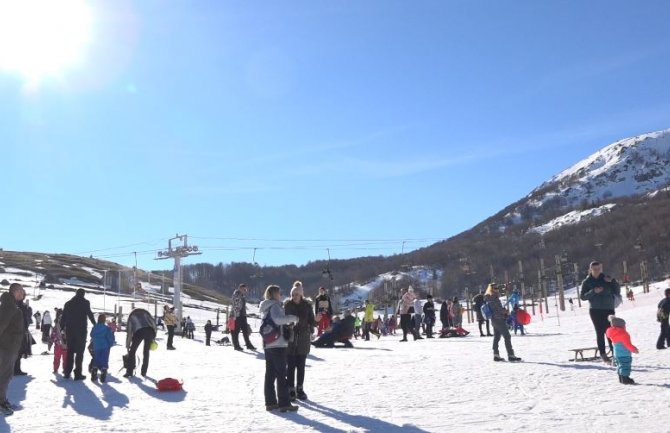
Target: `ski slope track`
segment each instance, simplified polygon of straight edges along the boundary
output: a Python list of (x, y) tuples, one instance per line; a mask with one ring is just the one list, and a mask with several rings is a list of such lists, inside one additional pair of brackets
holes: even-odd
[[(301, 409), (295, 414), (268, 413), (264, 409), (263, 387), (264, 363), (263, 352), (236, 352), (229, 346), (205, 346), (202, 327), (207, 319), (216, 321), (213, 303), (198, 304), (196, 300), (185, 311), (198, 325), (194, 341), (176, 337), (174, 352), (165, 349), (166, 334), (158, 332), (159, 349), (151, 354), (149, 377), (124, 379), (119, 371), (124, 346), (113, 347), (110, 358), (110, 376), (107, 383), (75, 382), (52, 374), (52, 355), (39, 355), (46, 350), (34, 325), (30, 327), (38, 343), (32, 348), (35, 355), (22, 362), (29, 375), (12, 379), (8, 399), (20, 407), (11, 417), (0, 417), (0, 433), (67, 431), (71, 433), (110, 432), (154, 433), (209, 432), (384, 432), (443, 432), (465, 429), (469, 432), (621, 432), (625, 431), (670, 432), (666, 416), (670, 394), (670, 350), (655, 350), (659, 327), (655, 319), (656, 305), (670, 281), (653, 284), (649, 295), (638, 292), (636, 302), (625, 301), (617, 314), (626, 320), (633, 343), (640, 348), (640, 354), (634, 356), (632, 377), (640, 384), (633, 386), (619, 385), (615, 368), (594, 362), (571, 363), (569, 349), (596, 345), (587, 305), (563, 312), (558, 317), (552, 298), (548, 316), (534, 316), (525, 336), (512, 337), (516, 354), (524, 359), (523, 363), (493, 363), (490, 338), (480, 338), (475, 324), (464, 323), (471, 336), (459, 339), (438, 339), (399, 343), (400, 335), (354, 342), (355, 349), (313, 349), (308, 358), (305, 389), (311, 400), (299, 403)], [(33, 300), (34, 289), (28, 283), (27, 290), (33, 309), (42, 311), (63, 305), (74, 294), (70, 291), (43, 289), (40, 301)], [(95, 312), (113, 307), (119, 301), (127, 312), (132, 302), (153, 312), (153, 305), (136, 300), (90, 292), (87, 296)], [(153, 381), (170, 376), (184, 381), (184, 392), (158, 393)], [(258, 348), (262, 344), (256, 332), (251, 339)], [(125, 334), (119, 332), (116, 340), (123, 345)], [(251, 319), (252, 329), (258, 330), (259, 320)], [(215, 332), (212, 340), (220, 339), (223, 333)]]

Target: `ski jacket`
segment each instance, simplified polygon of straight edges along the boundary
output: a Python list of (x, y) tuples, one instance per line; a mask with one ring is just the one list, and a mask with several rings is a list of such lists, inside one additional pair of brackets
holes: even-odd
[(448, 320), (449, 314), (449, 309), (446, 301), (443, 301), (440, 308), (440, 321), (445, 322), (449, 321)]
[(108, 349), (115, 345), (115, 341), (114, 336), (112, 331), (106, 324), (98, 323), (91, 329), (90, 335), (94, 350), (97, 351)]
[(614, 350), (614, 354), (616, 357), (625, 356), (631, 356), (631, 352), (636, 352), (639, 350), (631, 343), (631, 338), (625, 328), (613, 327), (609, 327), (606, 331), (606, 336), (612, 341)]
[(87, 335), (87, 318), (95, 326), (95, 319), (90, 307), (90, 302), (84, 298), (84, 292), (79, 290), (75, 296), (65, 303), (61, 320), (61, 327), (66, 333), (68, 341), (78, 341), (83, 345)]
[(51, 330), (50, 335), (50, 339), (51, 343), (62, 348), (67, 349), (66, 340), (62, 330), (61, 331), (60, 323), (57, 321)]
[(52, 319), (50, 315), (49, 311), (45, 311), (42, 317), (42, 325), (52, 325)]
[(324, 294), (322, 295), (318, 295), (315, 299), (314, 305), (315, 311), (314, 309), (315, 314), (322, 313), (322, 314), (326, 313), (331, 316), (333, 312), (332, 308), (332, 304), (329, 295)]
[(422, 314), (423, 309), (421, 300), (419, 298), (415, 298), (413, 302), (414, 309), (414, 313), (420, 315)]
[(298, 317), (294, 315), (286, 315), (281, 302), (273, 299), (265, 300), (261, 302), (259, 310), (263, 319), (269, 314), (275, 324), (281, 328), (280, 336), (277, 340), (264, 346), (265, 349), (282, 348), (288, 347), (288, 342), (284, 335), (284, 326), (289, 324), (298, 322)]
[[(620, 286), (616, 280), (601, 273), (597, 279), (590, 274), (582, 283), (580, 293), (580, 298), (585, 301), (589, 301), (590, 305), (590, 309), (613, 310), (615, 309), (615, 296), (620, 296), (621, 294)], [(597, 287), (602, 287), (604, 290), (598, 294), (593, 290)]]
[(399, 314), (409, 314), (409, 310), (412, 305), (415, 298), (413, 294), (408, 291), (401, 298), (399, 302), (398, 307)]
[(433, 301), (428, 300), (423, 306), (423, 313), (424, 313), (426, 317), (431, 317), (429, 318), (435, 319), (435, 309)]
[(155, 336), (156, 330), (156, 325), (153, 316), (146, 310), (137, 308), (128, 315), (126, 330), (127, 335), (126, 342), (126, 348), (130, 349), (133, 337), (138, 331), (144, 328), (152, 328)]
[(22, 313), (18, 307), (14, 298), (9, 292), (5, 292), (0, 297), (0, 348), (13, 354), (17, 354), (21, 347), (25, 336), (24, 320)]
[(298, 317), (298, 323), (293, 326), (293, 339), (289, 342), (287, 354), (291, 355), (305, 355), (309, 354), (311, 346), (311, 337), (314, 327), (318, 325), (316, 321), (311, 302), (308, 299), (302, 298), (299, 303), (295, 303), (290, 299), (285, 302), (284, 307), (285, 314)]
[(166, 326), (176, 326), (177, 324), (177, 318), (173, 311), (169, 310), (171, 309), (166, 309), (164, 312), (163, 320)]
[(231, 317), (237, 318), (246, 316), (246, 299), (243, 293), (238, 289), (233, 292), (232, 301), (232, 306)]
[(209, 335), (211, 334), (213, 329), (213, 325), (210, 323), (208, 323), (204, 325), (204, 329), (205, 333)]
[(375, 305), (371, 303), (368, 303), (365, 308), (365, 312), (363, 321), (367, 323), (373, 322), (374, 320), (374, 313)]
[(484, 298), (485, 302), (488, 302), (492, 312), (491, 320), (505, 323), (508, 314), (501, 302), (499, 296), (493, 295), (485, 295)]

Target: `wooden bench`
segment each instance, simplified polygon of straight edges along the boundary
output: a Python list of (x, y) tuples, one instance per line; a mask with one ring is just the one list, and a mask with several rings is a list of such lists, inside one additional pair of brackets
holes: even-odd
[[(569, 360), (575, 362), (600, 360), (601, 358), (598, 353), (599, 349), (596, 347), (589, 347), (587, 348), (583, 348), (571, 349), (568, 351), (574, 352), (574, 358)], [(593, 350), (593, 356), (589, 357), (584, 357), (584, 351), (590, 351)], [(608, 346), (606, 350), (606, 355), (608, 356), (612, 355), (609, 347)]]

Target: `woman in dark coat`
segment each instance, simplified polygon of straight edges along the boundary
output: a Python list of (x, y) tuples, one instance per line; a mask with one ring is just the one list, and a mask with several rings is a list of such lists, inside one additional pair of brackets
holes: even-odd
[[(293, 337), (290, 339), (287, 351), (287, 380), (289, 387), (289, 394), (292, 401), (297, 398), (301, 400), (308, 400), (303, 388), (306, 358), (310, 351), (311, 343), (311, 337), (314, 327), (318, 325), (318, 319), (315, 318), (312, 304), (304, 298), (302, 283), (296, 280), (291, 291), (291, 299), (285, 302), (285, 313), (288, 315), (294, 315), (298, 317), (299, 321), (293, 328)], [(297, 369), (297, 387), (295, 380), (295, 373)]]

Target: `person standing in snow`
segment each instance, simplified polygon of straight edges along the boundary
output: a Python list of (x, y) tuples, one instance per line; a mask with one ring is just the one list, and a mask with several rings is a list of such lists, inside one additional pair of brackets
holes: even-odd
[(370, 341), (370, 334), (374, 320), (374, 312), (375, 306), (369, 299), (365, 299), (365, 311), (363, 321), (363, 336), (366, 341)]
[(427, 297), (427, 302), (423, 306), (424, 320), (426, 327), (426, 334), (427, 338), (433, 338), (433, 325), (434, 327), (436, 317), (435, 312), (435, 307), (432, 299), (433, 299), (432, 295), (428, 294)]
[(35, 320), (35, 325), (37, 330), (40, 330), (41, 328), (42, 316), (40, 312), (38, 311), (36, 312), (35, 312), (33, 316)]
[(25, 297), (25, 292), (22, 286), (16, 282), (10, 285), (9, 292), (2, 293), (0, 296), (0, 413), (10, 416), (13, 412), (13, 408), (7, 399), (7, 393), (8, 387), (13, 375), (15, 361), (18, 356), (22, 343), (25, 337), (24, 319), (20, 310), (17, 305), (17, 301)]
[(67, 347), (66, 338), (61, 328), (61, 322), (62, 314), (57, 309), (56, 318), (50, 334), (49, 348), (53, 345), (54, 347), (53, 374), (57, 374), (59, 368), (62, 363), (64, 373), (67, 361)]
[(95, 326), (95, 319), (90, 307), (90, 302), (85, 299), (85, 290), (81, 288), (76, 291), (75, 296), (65, 304), (61, 321), (61, 327), (65, 331), (68, 350), (66, 364), (64, 368), (64, 378), (69, 379), (71, 373), (74, 367), (74, 380), (82, 380), (86, 378), (82, 373), (82, 366), (87, 337), (87, 318)]
[(291, 405), (287, 380), (287, 352), (288, 342), (284, 335), (283, 326), (298, 322), (298, 316), (285, 314), (281, 300), (281, 290), (279, 286), (271, 285), (266, 288), (264, 299), (260, 305), (260, 313), (262, 317), (270, 316), (275, 325), (279, 327), (279, 337), (271, 343), (264, 344), (265, 362), (264, 396), (266, 411), (272, 411), (278, 409), (282, 412), (293, 412), (298, 410), (298, 406)]
[(49, 341), (50, 333), (52, 325), (52, 319), (49, 311), (47, 309), (42, 316), (41, 322), (42, 340), (43, 343), (47, 343)]
[[(585, 301), (589, 301), (590, 306), (589, 313), (596, 333), (597, 345), (602, 360), (606, 363), (612, 363), (606, 352), (605, 339), (605, 334), (610, 325), (608, 318), (611, 315), (615, 315), (615, 299), (620, 297), (620, 286), (616, 280), (609, 276), (606, 276), (603, 272), (603, 265), (599, 262), (595, 261), (589, 264), (589, 276), (582, 283), (580, 293), (580, 298)], [(612, 349), (612, 343), (609, 341), (610, 349)]]
[(239, 342), (239, 333), (242, 332), (246, 347), (248, 350), (257, 350), (250, 341), (249, 338), (249, 327), (247, 322), (246, 303), (246, 296), (248, 288), (246, 284), (240, 284), (234, 292), (232, 296), (232, 304), (231, 317), (235, 318), (235, 327), (232, 333), (232, 337), (234, 349), (242, 352), (243, 350)]
[(500, 357), (498, 345), (501, 338), (503, 338), (509, 361), (514, 362), (521, 361), (521, 358), (515, 356), (511, 341), (511, 337), (506, 322), (508, 312), (503, 306), (499, 298), (500, 294), (496, 284), (492, 282), (487, 289), (484, 298), (492, 310), (491, 323), (494, 329), (493, 349), (494, 355), (494, 361), (504, 361), (504, 358)]
[(151, 345), (155, 338), (157, 331), (155, 321), (152, 315), (146, 310), (138, 308), (130, 313), (127, 320), (126, 333), (127, 331), (126, 346), (128, 353), (124, 357), (124, 366), (127, 370), (123, 377), (129, 377), (133, 376), (136, 365), (136, 352), (142, 342), (144, 343), (143, 350), (143, 357), (141, 369), (141, 375), (146, 377), (149, 364), (150, 352)]
[(186, 320), (186, 325), (187, 339), (194, 339), (195, 324), (193, 322), (189, 315)]
[(175, 350), (173, 343), (175, 329), (178, 321), (176, 316), (174, 313), (174, 307), (170, 308), (168, 305), (164, 305), (163, 318), (165, 324), (167, 328), (168, 337), (167, 342), (167, 350)]
[[(291, 298), (285, 302), (284, 306), (285, 314), (296, 316), (298, 321), (293, 328), (293, 338), (289, 341), (287, 349), (287, 379), (289, 390), (289, 395), (291, 402), (297, 399), (304, 400), (308, 398), (304, 390), (304, 383), (306, 359), (311, 347), (311, 337), (314, 329), (318, 324), (320, 317), (317, 313), (316, 317), (313, 311), (311, 302), (304, 298), (304, 290), (301, 282), (296, 280), (290, 293)], [(296, 380), (296, 371), (297, 373), (297, 383)]]
[(613, 344), (613, 355), (616, 360), (617, 370), (619, 378), (619, 382), (623, 384), (635, 384), (635, 381), (630, 377), (632, 361), (632, 357), (631, 353), (639, 353), (638, 348), (633, 345), (630, 336), (626, 330), (626, 321), (613, 315), (611, 315), (607, 318), (611, 325), (606, 331), (606, 335)]
[(211, 334), (212, 334), (213, 326), (210, 319), (209, 319), (204, 327), (204, 328), (206, 340), (205, 343), (208, 346), (210, 346)]
[(452, 300), (451, 312), (453, 319), (452, 318), (453, 327), (457, 329), (462, 327), (462, 318), (463, 310), (461, 305), (457, 296), (454, 296)]
[[(407, 339), (407, 335), (410, 331), (414, 335), (413, 331), (411, 328), (411, 317), (410, 308), (412, 308), (415, 297), (413, 288), (410, 285), (409, 288), (401, 294), (401, 298), (399, 301), (397, 311), (400, 316), (400, 322), (401, 328), (403, 332), (403, 338), (399, 341), (404, 342), (408, 341)], [(415, 338), (416, 341), (416, 335)]]
[(319, 287), (319, 294), (315, 300), (315, 315), (320, 315), (321, 319), (319, 321), (317, 335), (318, 336), (322, 335), (323, 332), (330, 327), (332, 319), (333, 310), (331, 300), (329, 296), (326, 291), (326, 287)]
[(108, 367), (109, 367), (109, 356), (111, 347), (115, 345), (115, 340), (112, 331), (106, 324), (106, 315), (102, 313), (98, 316), (97, 324), (92, 329), (90, 335), (93, 346), (93, 358), (91, 366), (91, 381), (98, 381), (98, 371), (100, 371), (100, 380), (103, 384), (106, 380)]
[(423, 310), (421, 301), (417, 296), (413, 301), (414, 314), (412, 319), (413, 321), (413, 328), (414, 340), (424, 339), (421, 336), (422, 312)]
[(670, 288), (665, 290), (665, 297), (658, 303), (657, 319), (660, 323), (660, 334), (655, 347), (660, 350), (665, 349), (666, 347), (670, 348), (670, 326), (669, 322), (670, 312)]
[[(15, 296), (17, 307), (21, 310), (24, 321), (24, 338), (21, 347), (19, 351), (19, 355), (16, 359), (14, 366), (14, 375), (27, 375), (27, 373), (21, 370), (21, 359), (32, 355), (32, 345), (34, 341), (31, 334), (30, 335), (29, 327), (32, 320), (32, 309), (29, 307), (28, 302), (25, 298), (25, 292), (21, 285), (21, 290), (24, 296), (20, 299)], [(16, 295), (18, 296), (19, 292), (17, 288)], [(10, 289), (11, 291), (11, 284)]]
[[(481, 337), (492, 336), (490, 329), (490, 320), (484, 317), (482, 313), (481, 309), (485, 302), (484, 295), (481, 290), (478, 294), (473, 297), (472, 301), (473, 305), (476, 315)], [(486, 333), (485, 335), (482, 329), (482, 325), (485, 323), (486, 325)]]

